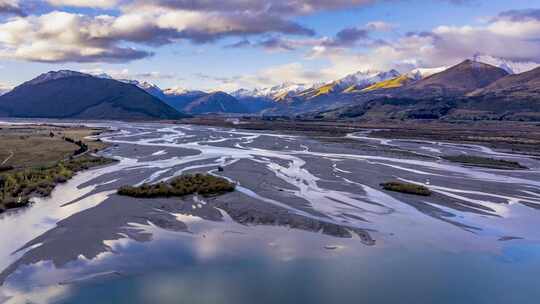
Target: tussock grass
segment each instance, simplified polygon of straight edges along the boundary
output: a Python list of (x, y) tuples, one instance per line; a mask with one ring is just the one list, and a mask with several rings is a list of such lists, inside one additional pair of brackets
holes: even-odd
[(175, 197), (180, 197), (192, 194), (198, 194), (206, 196), (216, 195), (234, 191), (236, 185), (223, 178), (205, 174), (195, 174), (193, 175), (184, 175), (174, 178), (167, 182), (162, 182), (155, 184), (144, 184), (138, 187), (126, 186), (119, 188), (118, 194), (121, 195), (139, 198)]
[(472, 166), (476, 166), (489, 168), (502, 169), (517, 169), (515, 170), (524, 169), (529, 169), (518, 162), (500, 159), (489, 158), (485, 157), (465, 155), (453, 155), (451, 156), (443, 156), (442, 158), (449, 161), (463, 164)]
[(420, 185), (409, 183), (393, 181), (394, 182), (388, 182), (380, 184), (383, 188), (384, 190), (398, 192), (423, 196), (430, 196), (432, 193), (427, 187)]

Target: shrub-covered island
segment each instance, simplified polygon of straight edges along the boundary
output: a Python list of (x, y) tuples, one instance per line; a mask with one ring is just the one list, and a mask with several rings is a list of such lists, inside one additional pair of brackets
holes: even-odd
[(139, 198), (177, 197), (180, 197), (193, 194), (197, 194), (205, 196), (217, 195), (234, 191), (235, 187), (235, 184), (228, 181), (227, 179), (207, 174), (196, 174), (190, 175), (186, 174), (175, 178), (167, 182), (162, 182), (155, 184), (144, 184), (138, 187), (130, 186), (126, 186), (122, 187), (118, 190), (118, 194), (121, 195)]
[(463, 155), (454, 155), (450, 156), (443, 156), (442, 158), (449, 161), (454, 162), (460, 163), (465, 165), (481, 167), (499, 169), (506, 169), (523, 170), (528, 168), (515, 161), (511, 161), (499, 159), (489, 158), (477, 156)]
[(409, 183), (400, 182), (394, 181), (395, 182), (390, 182), (382, 183), (381, 185), (385, 190), (410, 194), (425, 196), (429, 196), (433, 193), (427, 187), (420, 185)]

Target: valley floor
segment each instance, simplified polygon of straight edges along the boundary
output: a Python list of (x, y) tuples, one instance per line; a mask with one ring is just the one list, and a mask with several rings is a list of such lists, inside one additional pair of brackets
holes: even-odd
[(401, 139), (410, 139), (484, 145), (495, 149), (509, 152), (529, 154), (533, 156), (540, 156), (540, 123), (533, 123), (509, 121), (491, 121), (473, 122), (469, 121), (457, 122), (446, 122), (422, 120), (399, 121), (369, 122), (290, 120), (280, 119), (270, 120), (252, 117), (236, 118), (210, 117), (197, 117), (181, 121), (189, 124), (206, 125), (253, 130), (273, 130), (290, 134), (305, 134), (319, 139), (346, 142), (355, 142), (345, 135), (356, 132), (363, 132), (368, 136), (376, 138)]
[[(496, 151), (483, 145), (417, 139), (409, 140), (368, 137), (373, 129), (382, 129), (383, 125), (348, 125), (344, 123), (244, 121), (230, 118), (211, 121), (207, 117), (207, 127), (202, 119), (183, 124), (159, 123), (94, 122), (87, 125), (112, 129), (97, 137), (111, 146), (96, 154), (119, 161), (111, 165), (81, 172), (65, 183), (57, 186), (48, 198), (36, 198), (33, 207), (0, 214), (0, 236), (0, 303), (179, 303), (333, 303), (534, 303), (540, 296), (535, 279), (540, 268), (540, 237), (537, 231), (540, 206), (540, 160), (526, 155)], [(148, 199), (118, 195), (118, 189), (126, 185), (159, 184), (183, 175), (197, 173), (209, 174), (235, 183), (235, 190), (218, 196), (191, 196)], [(272, 127), (283, 131), (254, 131)], [(407, 129), (392, 126), (396, 133)], [(533, 139), (531, 130), (524, 138)]]

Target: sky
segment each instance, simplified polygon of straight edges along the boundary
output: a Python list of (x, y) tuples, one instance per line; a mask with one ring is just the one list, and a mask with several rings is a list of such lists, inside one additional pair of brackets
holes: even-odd
[(490, 56), (533, 66), (540, 63), (540, 0), (230, 0), (0, 0), (0, 88), (10, 88), (48, 71), (66, 69), (95, 74), (105, 73), (117, 79), (134, 79), (154, 83), (163, 88), (178, 88), (233, 91), (240, 88), (262, 88), (288, 82), (311, 84), (328, 82), (358, 71), (396, 69), (403, 73), (418, 68), (449, 66), (476, 55)]

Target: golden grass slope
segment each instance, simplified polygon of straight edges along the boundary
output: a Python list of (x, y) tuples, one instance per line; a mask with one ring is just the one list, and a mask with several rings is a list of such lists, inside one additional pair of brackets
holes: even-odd
[(396, 88), (401, 87), (411, 82), (414, 79), (412, 79), (405, 75), (401, 75), (401, 76), (384, 81), (379, 82), (372, 85), (361, 90), (361, 92), (367, 92), (376, 90), (387, 89)]
[(338, 84), (339, 83), (335, 81), (330, 83), (329, 83), (313, 89), (308, 90), (298, 95), (301, 96), (307, 96), (309, 99), (317, 97), (322, 95), (326, 95), (330, 93), (334, 92)]

